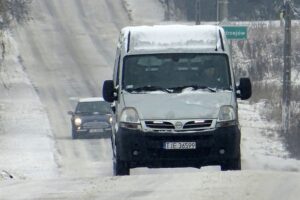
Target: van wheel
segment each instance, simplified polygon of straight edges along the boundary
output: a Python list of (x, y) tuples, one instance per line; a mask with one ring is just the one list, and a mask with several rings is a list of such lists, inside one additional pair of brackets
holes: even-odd
[(114, 159), (113, 164), (114, 175), (117, 176), (130, 175), (130, 169), (128, 163), (124, 161), (122, 161), (118, 159)]
[(225, 163), (221, 164), (221, 169), (222, 171), (233, 170), (241, 170), (241, 161), (239, 157), (238, 159), (236, 159), (230, 160)]

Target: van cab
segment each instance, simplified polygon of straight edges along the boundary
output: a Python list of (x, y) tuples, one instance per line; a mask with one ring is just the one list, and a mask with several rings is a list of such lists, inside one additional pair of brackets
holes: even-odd
[(172, 167), (194, 167), (198, 168), (209, 165), (220, 165), (222, 170), (241, 170), (240, 147), (240, 129), (238, 119), (238, 109), (237, 98), (244, 100), (251, 97), (251, 83), (249, 78), (241, 78), (238, 86), (236, 85), (229, 48), (226, 39), (224, 31), (221, 27), (212, 25), (159, 25), (157, 26), (146, 26), (126, 27), (122, 29), (118, 42), (114, 69), (113, 80), (105, 80), (103, 87), (103, 96), (106, 101), (112, 103), (114, 111), (112, 137), (114, 171), (115, 175), (130, 175), (130, 168), (143, 167), (155, 168)]

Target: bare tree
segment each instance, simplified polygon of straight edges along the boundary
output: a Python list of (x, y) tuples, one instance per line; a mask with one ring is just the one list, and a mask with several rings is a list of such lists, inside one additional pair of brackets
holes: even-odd
[(29, 18), (29, 5), (31, 2), (31, 0), (0, 0), (0, 29), (3, 30), (9, 28), (12, 22), (22, 23), (28, 20)]
[(6, 51), (4, 39), (4, 31), (10, 28), (12, 24), (12, 23), (16, 23), (21, 24), (28, 20), (29, 20), (29, 10), (30, 12), (29, 6), (32, 0), (0, 0), (0, 46), (2, 53), (1, 51), (2, 56), (1, 60), (3, 62)]

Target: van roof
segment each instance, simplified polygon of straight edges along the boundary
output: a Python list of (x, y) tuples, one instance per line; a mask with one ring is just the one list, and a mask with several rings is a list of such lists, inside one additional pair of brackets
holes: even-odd
[(122, 29), (121, 34), (121, 39), (120, 43), (123, 43), (123, 47), (126, 52), (154, 51), (183, 50), (198, 50), (223, 51), (221, 52), (227, 51), (226, 42), (224, 31), (222, 27), (213, 25), (157, 25), (153, 26), (138, 26), (126, 27)]

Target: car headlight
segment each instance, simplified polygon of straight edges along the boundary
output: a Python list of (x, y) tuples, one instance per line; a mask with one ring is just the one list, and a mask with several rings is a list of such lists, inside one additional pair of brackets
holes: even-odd
[(81, 118), (77, 117), (74, 119), (74, 123), (76, 126), (80, 126), (82, 122)]
[(109, 119), (109, 123), (112, 124), (113, 120), (112, 116), (110, 116)]
[(221, 107), (219, 113), (217, 124), (218, 127), (225, 126), (235, 125), (236, 123), (236, 115), (235, 111), (233, 107), (229, 105), (226, 105)]
[(124, 128), (135, 129), (141, 129), (141, 126), (139, 117), (137, 111), (133, 108), (126, 108), (122, 111), (120, 119), (120, 126)]

